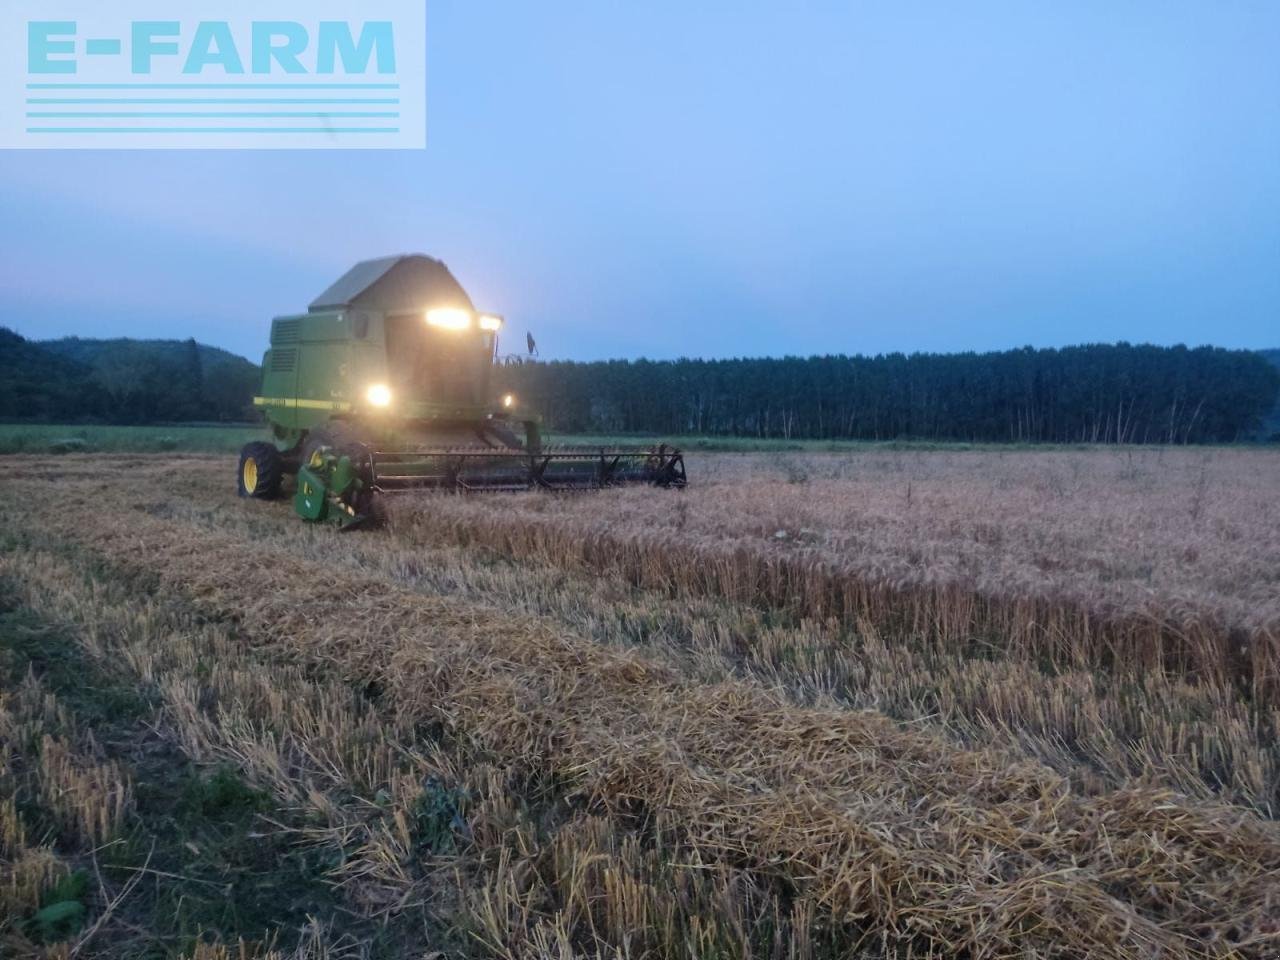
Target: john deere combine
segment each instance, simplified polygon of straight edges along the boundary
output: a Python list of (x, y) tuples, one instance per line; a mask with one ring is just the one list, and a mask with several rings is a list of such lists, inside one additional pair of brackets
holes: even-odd
[(515, 396), (492, 397), (490, 381), (503, 319), (477, 310), (444, 263), (425, 256), (407, 255), (360, 262), (317, 298), (305, 314), (274, 318), (263, 364), (263, 393), (253, 403), (264, 410), (273, 440), (248, 443), (241, 452), (238, 477), (240, 495), (267, 499), (279, 495), (285, 475), (296, 474), (295, 509), (305, 520), (333, 520), (345, 529), (376, 517), (380, 493), (412, 489), (497, 490), (601, 488), (630, 482), (677, 488), (686, 485), (682, 453), (666, 445), (648, 449), (543, 447), (536, 417), (524, 413)]

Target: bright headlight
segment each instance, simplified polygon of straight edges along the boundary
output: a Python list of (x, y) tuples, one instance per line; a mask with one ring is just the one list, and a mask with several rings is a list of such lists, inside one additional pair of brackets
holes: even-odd
[(426, 311), (425, 317), (428, 324), (447, 329), (462, 330), (470, 327), (472, 319), (471, 313), (465, 309), (455, 308), (437, 308)]
[(479, 325), (482, 330), (491, 331), (496, 331), (502, 328), (504, 322), (501, 316), (490, 314), (481, 314), (479, 317)]
[(503, 396), (502, 401), (503, 407), (508, 409), (514, 407), (516, 400), (515, 396), (509, 393)]
[(390, 405), (392, 397), (389, 387), (383, 384), (374, 384), (367, 389), (366, 398), (370, 405), (376, 407), (386, 407)]

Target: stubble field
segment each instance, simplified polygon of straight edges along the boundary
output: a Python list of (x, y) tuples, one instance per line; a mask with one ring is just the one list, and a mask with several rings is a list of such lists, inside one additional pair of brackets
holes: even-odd
[(286, 504), (238, 501), (226, 456), (9, 457), (0, 486), (0, 672), (0, 953), (40, 956), (928, 957), (1276, 957), (1280, 937), (1280, 455), (1265, 451), (1139, 449), (1023, 452), (873, 451), (833, 454), (698, 454), (687, 491), (620, 490), (574, 497), (414, 495), (392, 501), (390, 529), (346, 535), (300, 523)]

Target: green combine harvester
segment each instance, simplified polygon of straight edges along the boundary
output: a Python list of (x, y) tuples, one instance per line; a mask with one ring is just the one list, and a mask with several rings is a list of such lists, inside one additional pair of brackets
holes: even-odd
[(273, 439), (248, 443), (241, 451), (238, 473), (239, 493), (247, 497), (279, 497), (286, 476), (296, 475), (294, 506), (299, 515), (310, 521), (332, 520), (345, 530), (378, 518), (381, 493), (432, 488), (462, 491), (488, 491), (592, 489), (632, 483), (681, 488), (687, 483), (682, 454), (676, 448), (543, 447), (537, 417), (524, 413), (516, 396), (493, 397), (490, 384), (503, 318), (476, 310), (465, 291), (442, 262), (422, 255), (405, 255), (360, 262), (317, 298), (306, 313), (272, 320), (270, 347), (263, 359), (263, 387), (254, 404), (264, 410)]

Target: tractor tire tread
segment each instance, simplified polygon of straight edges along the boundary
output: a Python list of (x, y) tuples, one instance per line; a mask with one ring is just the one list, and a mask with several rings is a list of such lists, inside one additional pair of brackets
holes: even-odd
[[(263, 441), (254, 441), (245, 445), (241, 450), (237, 474), (238, 492), (240, 496), (258, 499), (274, 499), (279, 496), (284, 472), (284, 463), (281, 454), (273, 444)], [(251, 458), (257, 466), (257, 481), (253, 490), (247, 490), (245, 483), (245, 464)]]

